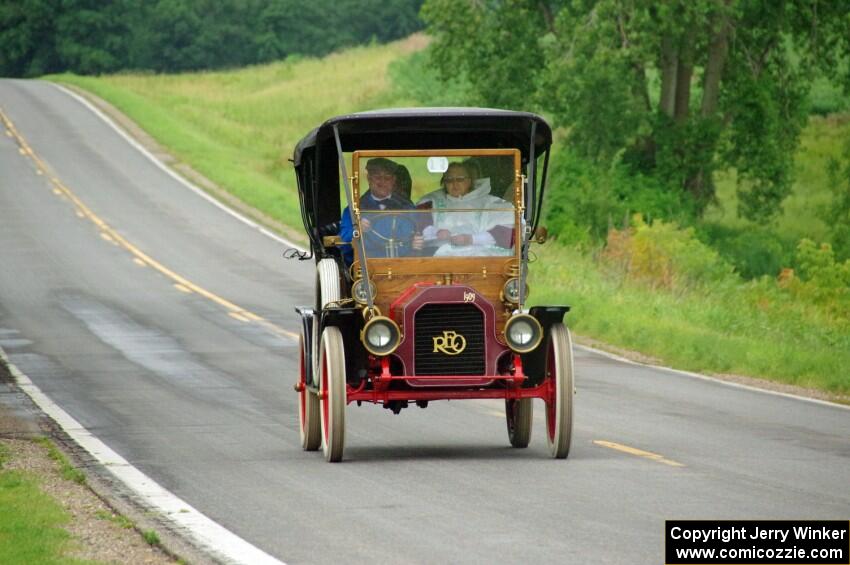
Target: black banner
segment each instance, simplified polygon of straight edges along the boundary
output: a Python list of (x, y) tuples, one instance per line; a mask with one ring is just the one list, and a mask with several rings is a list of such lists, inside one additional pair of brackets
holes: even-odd
[(728, 520), (720, 521), (694, 520), (670, 520), (665, 523), (665, 564), (670, 565), (707, 565), (720, 564), (753, 565), (793, 564), (806, 565), (850, 565), (850, 521), (772, 521)]

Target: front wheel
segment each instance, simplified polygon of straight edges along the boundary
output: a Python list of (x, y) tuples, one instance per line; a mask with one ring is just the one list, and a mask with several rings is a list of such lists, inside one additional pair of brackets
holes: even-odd
[(561, 322), (551, 326), (549, 335), (546, 368), (546, 377), (549, 381), (551, 393), (546, 403), (547, 436), (551, 454), (553, 458), (562, 459), (567, 457), (570, 449), (573, 420), (574, 377), (572, 347), (569, 331)]
[(523, 399), (511, 399), (505, 401), (507, 427), (510, 444), (516, 448), (526, 448), (529, 444), (531, 436), (533, 412), (532, 398), (525, 398)]
[(343, 456), (345, 440), (346, 377), (345, 372), (345, 357), (343, 339), (340, 330), (336, 327), (330, 326), (325, 328), (322, 336), (320, 352), (320, 365), (321, 377), (320, 384), (322, 447), (327, 462), (340, 462)]

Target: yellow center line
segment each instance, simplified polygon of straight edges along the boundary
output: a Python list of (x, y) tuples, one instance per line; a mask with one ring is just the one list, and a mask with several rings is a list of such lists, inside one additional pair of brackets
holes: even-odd
[(661, 455), (621, 444), (603, 440), (593, 440), (593, 443), (600, 446), (612, 449), (667, 465), (675, 467), (685, 467), (684, 464), (668, 459)]
[(233, 318), (238, 320), (242, 322), (249, 322), (250, 320), (246, 317), (239, 313), (235, 312), (230, 312), (229, 315)]
[(76, 208), (78, 216), (87, 218), (99, 228), (104, 236), (110, 237), (119, 245), (134, 255), (135, 259), (155, 269), (181, 286), (202, 296), (226, 309), (232, 315), (237, 315), (262, 326), (273, 334), (292, 339), (298, 339), (298, 334), (287, 330), (207, 290), (192, 282), (155, 260), (131, 243), (98, 216), (66, 186), (55, 176), (48, 174), (48, 168), (46, 164), (31, 148), (4, 112), (0, 108), (0, 119), (19, 145), (19, 152), (23, 155), (28, 155), (36, 165), (38, 170), (46, 173), (54, 189), (70, 200)]

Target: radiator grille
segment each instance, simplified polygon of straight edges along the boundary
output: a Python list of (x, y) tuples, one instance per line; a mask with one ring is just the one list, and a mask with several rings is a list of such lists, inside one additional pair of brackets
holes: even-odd
[[(420, 375), (483, 375), (485, 371), (484, 319), (481, 311), (472, 304), (429, 304), (418, 310), (415, 316), (415, 374)], [(444, 338), (445, 332), (455, 332), (466, 341), (466, 348), (459, 354), (451, 355), (438, 351), (434, 352), (434, 338)]]

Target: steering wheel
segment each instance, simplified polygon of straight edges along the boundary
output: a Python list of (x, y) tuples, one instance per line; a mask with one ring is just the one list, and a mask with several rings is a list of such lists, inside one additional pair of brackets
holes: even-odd
[[(417, 233), (417, 222), (407, 214), (382, 213), (378, 218), (370, 218), (371, 230), (363, 232), (364, 243), (371, 242), (367, 247), (384, 247), (385, 251), (384, 257), (419, 255), (419, 250), (413, 249), (412, 242)], [(386, 245), (391, 241), (398, 242), (403, 253), (392, 255), (386, 252)], [(390, 233), (387, 234), (385, 230), (387, 223), (391, 223)], [(407, 233), (402, 237), (398, 237), (399, 233)]]

